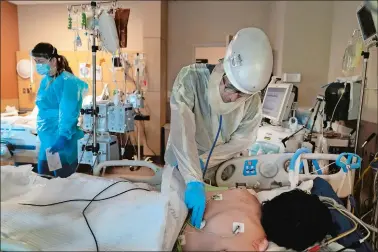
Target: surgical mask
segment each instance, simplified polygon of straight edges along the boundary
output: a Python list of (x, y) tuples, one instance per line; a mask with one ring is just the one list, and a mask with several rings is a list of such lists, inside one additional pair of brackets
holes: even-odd
[(39, 63), (40, 64), (36, 64), (36, 70), (38, 74), (43, 75), (47, 75), (49, 74), (51, 69), (49, 64), (45, 64)]

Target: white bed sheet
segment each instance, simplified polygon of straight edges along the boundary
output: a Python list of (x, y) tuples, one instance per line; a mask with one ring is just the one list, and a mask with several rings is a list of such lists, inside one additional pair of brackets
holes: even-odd
[[(80, 174), (75, 174), (66, 179), (56, 179), (50, 180), (44, 179), (31, 172), (31, 168), (27, 166), (17, 167), (1, 167), (1, 218), (2, 250), (4, 245), (3, 237), (19, 244), (26, 243), (29, 249), (47, 251), (96, 251), (96, 245), (83, 217), (82, 212), (88, 202), (73, 202), (47, 207), (22, 206), (18, 203), (46, 204), (69, 199), (90, 199), (115, 181), (103, 178)], [(92, 229), (95, 234), (101, 251), (171, 251), (188, 212), (183, 201), (184, 186), (183, 181), (179, 174), (169, 167), (163, 169), (163, 178), (160, 192), (149, 192), (138, 190), (129, 192), (112, 199), (98, 202), (93, 202), (86, 212), (87, 217)], [(148, 184), (126, 182), (119, 183), (103, 193), (98, 198), (108, 197), (137, 186), (152, 189)]]
[(38, 110), (36, 106), (31, 113), (25, 116), (21, 116), (17, 114), (11, 113), (1, 113), (1, 127), (17, 127), (15, 128), (20, 127), (26, 128), (31, 130), (31, 133), (36, 134), (36, 120), (38, 112)]
[(1, 128), (23, 128), (30, 129), (31, 133), (36, 134), (36, 118), (32, 116), (8, 116), (6, 117), (1, 117)]

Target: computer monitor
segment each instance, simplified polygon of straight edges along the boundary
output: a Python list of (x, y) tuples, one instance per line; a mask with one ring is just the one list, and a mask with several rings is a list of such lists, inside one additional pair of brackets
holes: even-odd
[(357, 18), (364, 42), (367, 44), (374, 39), (377, 39), (377, 31), (374, 23), (373, 16), (370, 10), (366, 5), (367, 4), (361, 4), (357, 9)]
[(291, 108), (292, 103), (293, 101), (294, 95), (292, 95), (293, 84), (276, 84), (272, 83), (274, 84), (269, 84), (265, 93), (264, 100), (263, 99), (262, 109), (263, 117), (267, 118), (279, 123), (288, 118)]

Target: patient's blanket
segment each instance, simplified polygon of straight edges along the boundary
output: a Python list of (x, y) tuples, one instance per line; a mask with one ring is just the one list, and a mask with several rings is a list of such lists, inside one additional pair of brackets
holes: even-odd
[[(30, 250), (56, 251), (96, 251), (96, 245), (82, 213), (89, 202), (83, 202), (77, 201), (42, 207), (20, 205), (20, 203), (47, 204), (74, 199), (91, 199), (116, 181), (103, 178), (80, 174), (75, 174), (65, 179), (60, 178), (49, 180), (41, 178), (32, 172), (30, 167), (10, 167), (1, 167), (1, 218), (2, 250), (6, 250), (5, 245), (12, 242), (25, 243)], [(105, 198), (135, 188), (143, 188), (151, 191), (133, 190), (108, 200), (92, 202), (85, 213), (90, 226), (96, 238), (100, 251), (171, 251), (187, 214), (187, 210), (183, 201), (183, 182), (181, 176), (170, 167), (163, 169), (161, 192), (146, 183), (133, 183), (125, 181), (110, 187), (95, 199)]]
[[(38, 108), (36, 107), (35, 107), (32, 112), (24, 116), (22, 116), (18, 115), (18, 111), (13, 111), (9, 112), (1, 113), (1, 127), (3, 131), (5, 130), (9, 130), (13, 128), (17, 128), (15, 129), (22, 128), (28, 129), (32, 132), (30, 133), (36, 134), (36, 120), (38, 112)], [(3, 134), (2, 137), (4, 137)]]
[(30, 116), (11, 116), (7, 117), (1, 117), (1, 126), (2, 130), (6, 130), (17, 129), (21, 128), (22, 129), (29, 129), (32, 134), (36, 134), (36, 118), (34, 118)]

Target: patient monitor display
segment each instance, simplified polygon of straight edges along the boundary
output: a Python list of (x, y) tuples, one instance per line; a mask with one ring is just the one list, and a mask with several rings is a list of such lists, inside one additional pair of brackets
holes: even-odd
[(293, 85), (291, 84), (269, 84), (266, 91), (262, 107), (262, 112), (264, 117), (275, 121), (279, 122), (286, 119), (290, 111), (291, 103), (289, 102), (292, 89)]
[(371, 39), (376, 38), (377, 34), (377, 31), (374, 23), (373, 16), (371, 12), (367, 7), (366, 5), (361, 5), (357, 11), (357, 17), (360, 28), (364, 41), (366, 42)]

